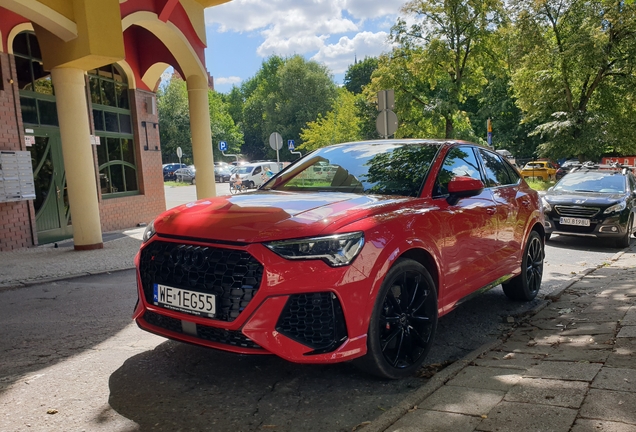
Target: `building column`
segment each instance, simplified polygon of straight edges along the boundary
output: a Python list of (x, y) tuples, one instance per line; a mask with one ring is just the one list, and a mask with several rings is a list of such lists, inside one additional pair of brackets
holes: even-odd
[(213, 153), (209, 108), (208, 89), (207, 80), (197, 75), (187, 77), (187, 83), (189, 107), (191, 134), (194, 164), (196, 169), (196, 184), (197, 198), (199, 199), (216, 196)]
[(75, 250), (90, 250), (103, 248), (103, 244), (93, 154), (90, 139), (88, 108), (85, 90), (84, 70), (74, 68), (53, 68), (51, 74), (56, 96), (57, 111), (60, 129), (63, 155), (72, 220), (74, 244)]

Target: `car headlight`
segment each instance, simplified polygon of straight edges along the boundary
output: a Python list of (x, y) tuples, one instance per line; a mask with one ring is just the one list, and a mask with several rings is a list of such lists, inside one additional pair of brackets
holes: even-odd
[(608, 214), (616, 212), (619, 212), (625, 209), (626, 207), (626, 203), (627, 202), (623, 201), (611, 206), (604, 211), (604, 214)]
[(154, 236), (156, 232), (154, 228), (154, 221), (151, 222), (151, 223), (147, 225), (144, 231), (142, 238), (142, 243), (146, 243), (148, 241)]
[(550, 212), (552, 209), (551, 205), (546, 199), (542, 197), (541, 199), (544, 211), (545, 212)]
[(286, 259), (293, 260), (311, 260), (318, 259), (322, 260), (332, 267), (336, 267), (348, 265), (356, 258), (364, 244), (364, 236), (363, 232), (353, 232), (355, 233), (340, 234), (322, 237), (277, 241), (267, 243), (264, 245), (277, 254)]

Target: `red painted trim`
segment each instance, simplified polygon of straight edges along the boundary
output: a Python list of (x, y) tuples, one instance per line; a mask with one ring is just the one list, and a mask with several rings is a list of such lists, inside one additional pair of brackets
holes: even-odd
[(179, 0), (168, 0), (163, 7), (158, 17), (160, 21), (165, 22), (167, 22), (174, 9), (177, 4), (179, 4)]
[(9, 53), (8, 38), (9, 34), (12, 29), (19, 24), (31, 22), (29, 20), (7, 9), (0, 7), (0, 30), (2, 37), (2, 44), (4, 48), (4, 52)]

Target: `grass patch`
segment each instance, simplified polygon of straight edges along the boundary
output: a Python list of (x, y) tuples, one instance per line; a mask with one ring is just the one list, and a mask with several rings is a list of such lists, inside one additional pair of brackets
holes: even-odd
[(191, 184), (188, 182), (167, 181), (166, 181), (164, 182), (164, 186), (174, 187), (187, 186)]
[(534, 180), (530, 178), (526, 178), (526, 181), (531, 188), (538, 191), (544, 191), (553, 186), (554, 186), (555, 182), (550, 181), (546, 181)]

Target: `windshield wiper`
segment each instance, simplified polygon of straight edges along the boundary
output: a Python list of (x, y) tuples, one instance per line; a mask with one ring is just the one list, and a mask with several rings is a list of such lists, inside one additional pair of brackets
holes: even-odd
[(595, 193), (598, 191), (590, 190), (575, 190), (573, 191), (580, 192), (588, 192)]

